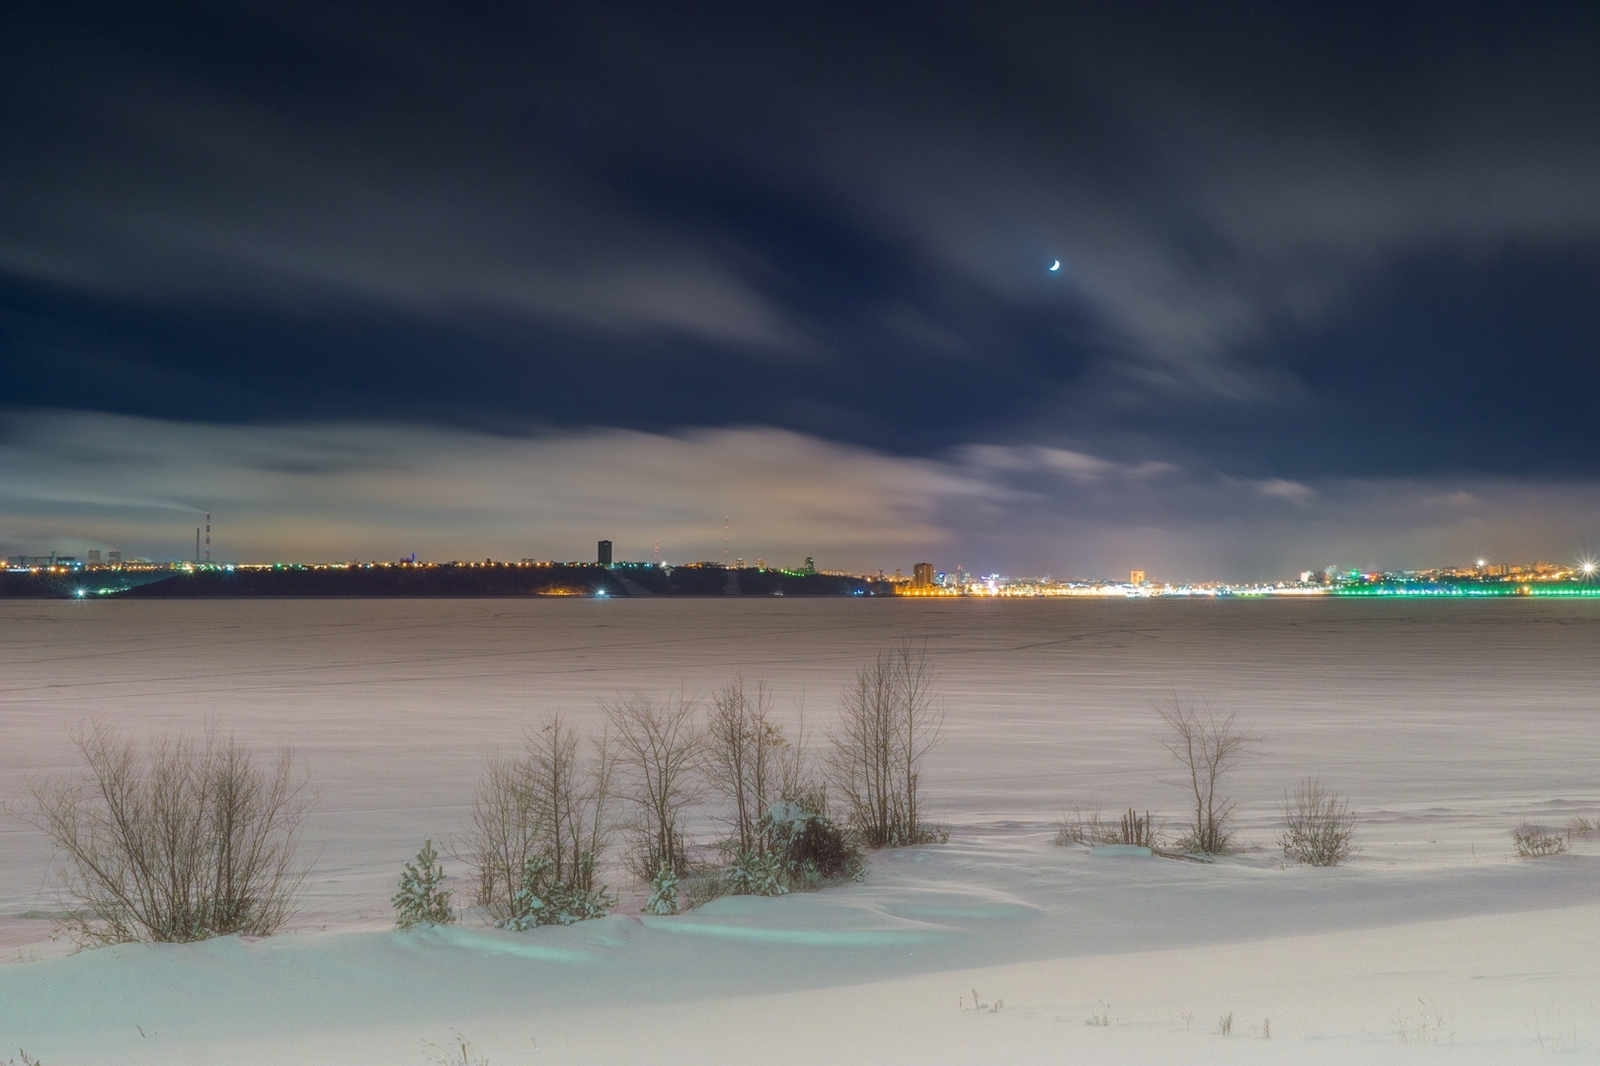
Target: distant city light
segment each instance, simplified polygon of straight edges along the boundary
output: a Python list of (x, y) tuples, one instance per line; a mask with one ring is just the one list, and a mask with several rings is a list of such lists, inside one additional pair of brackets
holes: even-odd
[(1486, 560), (1481, 558), (1476, 561), (1476, 565), (1480, 568), (1486, 566)]
[(1594, 561), (1586, 561), (1581, 564), (1581, 571), (1586, 575), (1594, 575), (1597, 565)]

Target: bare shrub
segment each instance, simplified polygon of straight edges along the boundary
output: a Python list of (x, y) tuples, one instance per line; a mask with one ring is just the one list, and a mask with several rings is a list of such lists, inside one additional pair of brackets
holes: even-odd
[(1565, 833), (1568, 838), (1577, 837), (1585, 839), (1600, 831), (1600, 822), (1584, 816), (1574, 816), (1565, 827)]
[[(677, 889), (680, 909), (685, 911), (694, 909), (734, 892), (734, 886), (729, 883), (724, 870), (717, 868), (705, 868), (696, 870), (682, 879), (678, 884)], [(656, 886), (652, 881), (652, 895)]]
[(828, 817), (825, 806), (815, 808), (804, 799), (783, 801), (773, 805), (763, 823), (763, 830), (769, 843), (769, 860), (777, 860), (786, 887), (812, 890), (845, 880), (860, 879), (865, 870), (859, 849)]
[(1300, 863), (1316, 866), (1337, 866), (1351, 856), (1357, 819), (1349, 808), (1347, 800), (1328, 789), (1317, 778), (1305, 778), (1300, 781), (1292, 794), (1286, 793), (1283, 806), (1285, 828), (1280, 838), (1284, 856)]
[(527, 898), (525, 882), (531, 862), (539, 866), (540, 876), (575, 892), (594, 892), (594, 871), (611, 834), (615, 747), (606, 733), (596, 739), (586, 760), (581, 755), (581, 737), (558, 713), (548, 716), (539, 729), (526, 735), (520, 755), (491, 755), (474, 796), (466, 836), (455, 856), (477, 870), (477, 901), (498, 922), (526, 917), (519, 908), (518, 897)]
[(200, 739), (164, 734), (152, 737), (142, 751), (111, 729), (98, 724), (74, 739), (86, 765), (77, 776), (36, 783), (28, 820), (48, 835), (58, 851), (60, 888), (72, 902), (65, 923), (73, 937), (86, 945), (134, 941), (183, 942), (236, 933), (267, 936), (282, 927), (295, 910), (305, 873), (295, 866), (296, 839), (310, 803), (302, 781), (295, 778), (290, 752), (266, 768), (231, 737), (224, 741), (209, 733)]
[(616, 746), (615, 759), (621, 787), (619, 791), (632, 808), (633, 849), (629, 859), (631, 870), (640, 880), (649, 881), (664, 869), (678, 876), (689, 869), (687, 843), (681, 823), (684, 809), (700, 798), (702, 783), (697, 772), (701, 764), (704, 743), (696, 702), (679, 695), (658, 702), (636, 692), (604, 706)]
[(830, 779), (847, 803), (849, 823), (866, 847), (876, 848), (911, 845), (938, 838), (935, 831), (921, 822), (920, 773), (923, 756), (940, 741), (944, 713), (937, 705), (937, 684), (925, 648), (902, 643), (879, 653), (874, 660), (862, 666), (843, 697), (839, 722), (830, 736), (833, 745), (829, 760)]
[(1163, 745), (1181, 765), (1185, 773), (1183, 785), (1193, 796), (1194, 812), (1178, 847), (1204, 854), (1219, 854), (1229, 850), (1232, 839), (1231, 819), (1235, 809), (1234, 800), (1218, 791), (1225, 778), (1253, 753), (1262, 738), (1239, 725), (1233, 713), (1220, 716), (1206, 703), (1185, 702), (1175, 697), (1155, 707), (1168, 729)]
[(1525, 822), (1512, 831), (1513, 842), (1518, 855), (1524, 858), (1535, 858), (1559, 854), (1566, 851), (1566, 841), (1563, 836), (1544, 827)]

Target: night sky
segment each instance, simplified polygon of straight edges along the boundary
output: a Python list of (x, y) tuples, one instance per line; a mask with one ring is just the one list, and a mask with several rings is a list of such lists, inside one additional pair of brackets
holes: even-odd
[(604, 535), (624, 558), (721, 559), (724, 514), (734, 556), (850, 569), (964, 565), (979, 573), (1225, 578), (1286, 577), (1306, 568), (1575, 559), (1600, 544), (1600, 7), (1585, 5), (1188, 5), (447, 4), (7, 4), (0, 17), (0, 548), (9, 554), (113, 548), (162, 560), (190, 555), (197, 511), (215, 512), (219, 558), (587, 558)]

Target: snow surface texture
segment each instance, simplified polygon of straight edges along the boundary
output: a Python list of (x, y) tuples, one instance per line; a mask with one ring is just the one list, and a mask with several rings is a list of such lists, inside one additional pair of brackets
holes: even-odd
[[(1509, 831), (1524, 820), (1553, 825), (1600, 812), (1600, 604), (1534, 602), (786, 601), (0, 603), (0, 794), (17, 801), (30, 777), (73, 767), (68, 730), (94, 716), (135, 729), (215, 725), (256, 746), (293, 745), (320, 797), (306, 838), (321, 854), (293, 931), (267, 940), (105, 948), (68, 956), (46, 919), (48, 850), (37, 834), (13, 820), (0, 827), (1, 1057), (22, 1047), (51, 1066), (114, 1063), (436, 1063), (459, 1031), (492, 1066), (519, 1063), (1482, 1062), (1586, 1060), (1600, 1051), (1600, 840), (1576, 840), (1570, 854), (1532, 861), (1513, 857)], [(926, 638), (941, 671), (949, 721), (924, 773), (931, 816), (953, 827), (950, 844), (875, 855), (866, 882), (816, 894), (725, 899), (679, 917), (627, 915), (515, 934), (474, 926), (395, 933), (388, 901), (403, 860), (457, 831), (484, 757), (554, 708), (593, 725), (599, 700), (626, 689), (707, 691), (740, 671), (769, 682), (791, 724), (802, 694), (814, 743), (831, 719), (839, 687), (867, 655), (897, 637)], [(1242, 841), (1259, 847), (1210, 866), (1052, 846), (1053, 822), (1075, 805), (1183, 811), (1151, 704), (1169, 695), (1208, 697), (1266, 734), (1263, 754), (1238, 775)], [(1274, 845), (1283, 790), (1310, 772), (1346, 793), (1362, 818), (1356, 860), (1340, 869), (1283, 868)]]

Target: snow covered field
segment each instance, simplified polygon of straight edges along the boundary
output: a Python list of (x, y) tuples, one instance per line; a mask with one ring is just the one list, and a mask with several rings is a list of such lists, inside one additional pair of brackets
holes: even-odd
[[(1572, 854), (1532, 861), (1513, 858), (1509, 830), (1525, 819), (1556, 825), (1600, 809), (1600, 605), (1585, 602), (732, 600), (366, 602), (0, 603), (0, 793), (17, 800), (28, 778), (72, 766), (68, 728), (96, 717), (135, 728), (219, 726), (258, 746), (293, 745), (320, 796), (307, 838), (321, 854), (293, 931), (264, 941), (105, 948), (68, 957), (43, 918), (48, 851), (39, 836), (13, 820), (0, 827), (0, 1057), (23, 1047), (50, 1066), (120, 1063), (435, 1062), (457, 1029), (489, 1063), (663, 1062), (1505, 1062), (1600, 1053), (1600, 840), (1575, 842)], [(953, 826), (950, 844), (876, 855), (865, 883), (807, 896), (726, 899), (679, 918), (629, 916), (518, 935), (471, 927), (402, 935), (389, 931), (394, 877), (423, 839), (456, 833), (484, 757), (553, 708), (592, 722), (599, 700), (628, 689), (707, 691), (735, 675), (766, 679), (792, 722), (800, 699), (814, 741), (832, 718), (839, 687), (868, 654), (897, 637), (927, 638), (950, 714), (924, 775), (932, 816)], [(1051, 845), (1052, 823), (1074, 804), (1182, 813), (1151, 703), (1176, 692), (1239, 711), (1267, 740), (1236, 782), (1248, 850), (1210, 867), (1150, 858), (1110, 858)], [(1283, 868), (1273, 845), (1282, 790), (1309, 772), (1348, 794), (1363, 818), (1357, 859), (1342, 869)]]

